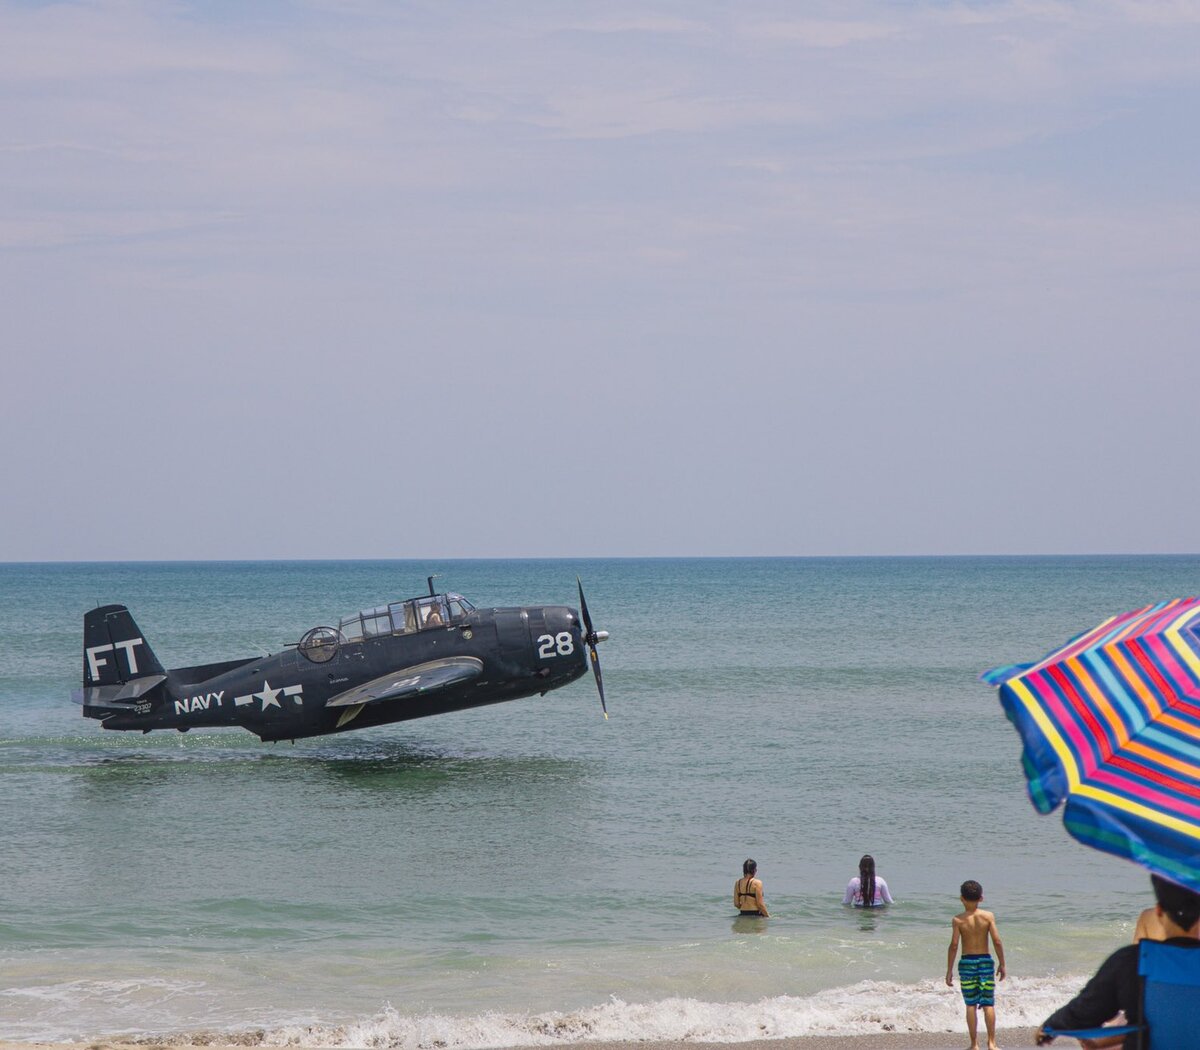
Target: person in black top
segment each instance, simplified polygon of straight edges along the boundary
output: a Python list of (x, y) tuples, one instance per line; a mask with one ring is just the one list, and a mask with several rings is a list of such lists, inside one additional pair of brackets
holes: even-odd
[(753, 859), (746, 859), (743, 865), (743, 877), (735, 882), (733, 898), (735, 906), (741, 915), (750, 915), (768, 917), (768, 912), (764, 901), (762, 881), (756, 878), (757, 864)]
[[(1141, 1024), (1141, 984), (1138, 973), (1139, 946), (1132, 943), (1117, 950), (1106, 960), (1078, 996), (1045, 1020), (1036, 1035), (1037, 1046), (1053, 1041), (1044, 1029), (1074, 1029), (1101, 1026), (1122, 1010), (1129, 1024)], [(1200, 895), (1156, 875), (1151, 875), (1157, 904), (1156, 911), (1163, 921), (1167, 936), (1164, 943), (1200, 950)], [(1133, 1032), (1123, 1039), (1124, 1050), (1137, 1050), (1139, 1033)], [(1115, 1045), (1106, 1040), (1083, 1040), (1083, 1047)]]

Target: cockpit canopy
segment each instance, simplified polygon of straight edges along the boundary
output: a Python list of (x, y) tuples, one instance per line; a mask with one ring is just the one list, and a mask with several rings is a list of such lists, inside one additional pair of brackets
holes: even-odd
[(390, 603), (344, 617), (339, 621), (338, 628), (344, 640), (348, 642), (387, 635), (413, 633), (417, 631), (449, 625), (464, 620), (475, 607), (470, 601), (458, 594), (448, 593)]

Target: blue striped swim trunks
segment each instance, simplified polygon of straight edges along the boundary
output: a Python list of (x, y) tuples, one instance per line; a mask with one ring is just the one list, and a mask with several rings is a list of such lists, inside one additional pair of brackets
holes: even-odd
[(963, 998), (967, 1006), (994, 1006), (994, 963), (990, 954), (962, 955), (958, 965), (958, 970)]

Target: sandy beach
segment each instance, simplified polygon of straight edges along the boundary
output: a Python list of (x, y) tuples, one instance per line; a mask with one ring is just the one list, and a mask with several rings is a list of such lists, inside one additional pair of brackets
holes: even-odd
[[(695, 1050), (699, 1047), (709, 1050), (944, 1050), (964, 1047), (967, 1039), (964, 1033), (887, 1033), (840, 1036), (812, 1036), (733, 1043), (669, 1041), (665, 1042), (583, 1042), (575, 1044), (583, 1050)], [(0, 1050), (154, 1050), (200, 1048), (204, 1050), (245, 1050), (245, 1044), (225, 1044), (194, 1037), (188, 1042), (177, 1042), (171, 1039), (122, 1041), (100, 1040), (69, 1043), (36, 1043), (0, 1042)], [(1000, 1029), (997, 1041), (1003, 1050), (1032, 1050), (1035, 1046), (1033, 1028)], [(1074, 1041), (1067, 1041), (1060, 1045), (1073, 1046)], [(534, 1050), (534, 1048), (514, 1048), (514, 1050)]]

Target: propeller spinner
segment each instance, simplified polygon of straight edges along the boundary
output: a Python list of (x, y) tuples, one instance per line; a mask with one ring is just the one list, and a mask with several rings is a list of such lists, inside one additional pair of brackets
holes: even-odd
[(596, 646), (598, 642), (606, 640), (609, 636), (608, 631), (595, 631), (583, 592), (581, 581), (577, 575), (577, 582), (579, 594), (580, 608), (584, 629), (584, 640), (588, 646), (591, 664), (595, 679), (605, 719), (608, 718), (601, 671)]

